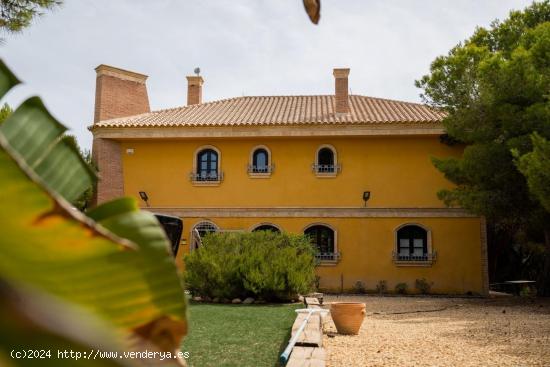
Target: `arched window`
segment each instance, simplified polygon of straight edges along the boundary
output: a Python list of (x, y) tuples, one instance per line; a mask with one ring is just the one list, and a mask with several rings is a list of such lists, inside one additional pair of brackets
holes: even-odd
[(424, 261), (428, 260), (428, 234), (427, 230), (417, 225), (406, 225), (397, 230), (397, 260), (404, 261)]
[(199, 248), (202, 244), (202, 238), (209, 233), (213, 233), (219, 231), (219, 228), (213, 223), (209, 221), (201, 221), (194, 226), (192, 232), (192, 248)]
[(265, 146), (261, 145), (253, 148), (251, 152), (250, 159), (248, 167), (248, 173), (254, 176), (266, 177), (270, 175), (273, 170), (273, 166), (271, 162), (271, 154), (269, 149)]
[(218, 160), (218, 153), (214, 150), (209, 148), (201, 150), (197, 155), (196, 170), (196, 181), (219, 181)]
[(316, 258), (323, 260), (336, 260), (335, 245), (335, 234), (333, 230), (329, 227), (324, 225), (314, 225), (307, 228), (304, 232), (304, 234), (310, 237), (311, 242), (315, 247), (317, 251)]
[(326, 167), (327, 170), (334, 170), (334, 155), (333, 151), (329, 148), (325, 147), (325, 148), (320, 149), (318, 153), (318, 164), (322, 166)]
[(256, 149), (253, 154), (253, 163), (252, 172), (257, 173), (267, 173), (268, 171), (268, 153), (265, 149), (261, 148), (260, 149)]
[(318, 149), (316, 153), (315, 162), (313, 166), (314, 172), (322, 176), (335, 176), (338, 172), (340, 170), (340, 166), (337, 162), (337, 158), (336, 151), (334, 147), (330, 145), (321, 145)]
[(273, 225), (269, 224), (263, 224), (258, 226), (252, 230), (253, 232), (260, 231), (269, 231), (273, 232), (280, 233), (280, 229)]

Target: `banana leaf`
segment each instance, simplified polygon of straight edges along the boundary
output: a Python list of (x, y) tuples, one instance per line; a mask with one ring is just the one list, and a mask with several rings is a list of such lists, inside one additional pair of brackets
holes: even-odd
[[(2, 208), (0, 215), (0, 279), (30, 286), (83, 309), (110, 324), (121, 338), (133, 342), (145, 340), (160, 350), (172, 352), (178, 348), (187, 328), (185, 299), (181, 282), (169, 249), (169, 243), (162, 229), (152, 214), (139, 210), (133, 199), (123, 198), (103, 205), (90, 212), (90, 217), (72, 208), (69, 202), (82, 194), (96, 178), (77, 152), (60, 139), (66, 128), (50, 114), (38, 98), (33, 97), (22, 104), (0, 127), (0, 201)], [(0, 59), (0, 98), (18, 81)]]

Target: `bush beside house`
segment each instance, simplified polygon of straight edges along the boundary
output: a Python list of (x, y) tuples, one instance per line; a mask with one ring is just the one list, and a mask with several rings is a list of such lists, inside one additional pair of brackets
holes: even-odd
[(315, 280), (314, 270), (315, 266), (314, 250), (307, 236), (265, 231), (247, 233), (213, 233), (205, 236), (201, 247), (193, 251), (184, 258), (186, 270), (185, 279), (187, 288), (195, 295), (206, 297), (225, 299), (252, 297), (259, 298), (268, 301), (279, 301), (291, 299), (302, 293), (306, 293), (313, 288)]

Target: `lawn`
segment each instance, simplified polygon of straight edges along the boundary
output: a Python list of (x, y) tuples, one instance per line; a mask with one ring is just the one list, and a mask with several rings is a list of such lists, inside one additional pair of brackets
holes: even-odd
[(278, 357), (288, 342), (291, 328), (296, 316), (295, 309), (300, 308), (300, 305), (238, 305), (216, 304), (191, 304), (189, 308), (189, 331), (181, 350), (189, 352), (190, 356), (187, 362), (190, 367), (249, 366), (253, 367), (278, 366)]

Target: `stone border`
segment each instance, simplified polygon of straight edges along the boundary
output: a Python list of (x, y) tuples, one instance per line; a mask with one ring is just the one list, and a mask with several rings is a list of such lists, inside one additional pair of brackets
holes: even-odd
[[(322, 346), (323, 340), (323, 322), (320, 314), (313, 314), (310, 317), (302, 335), (296, 345), (292, 350), (286, 367), (326, 367), (326, 349)], [(319, 302), (317, 298), (310, 298), (308, 297), (304, 299), (307, 308), (320, 308)], [(298, 314), (292, 328), (292, 335), (299, 328), (305, 318), (305, 314)]]

